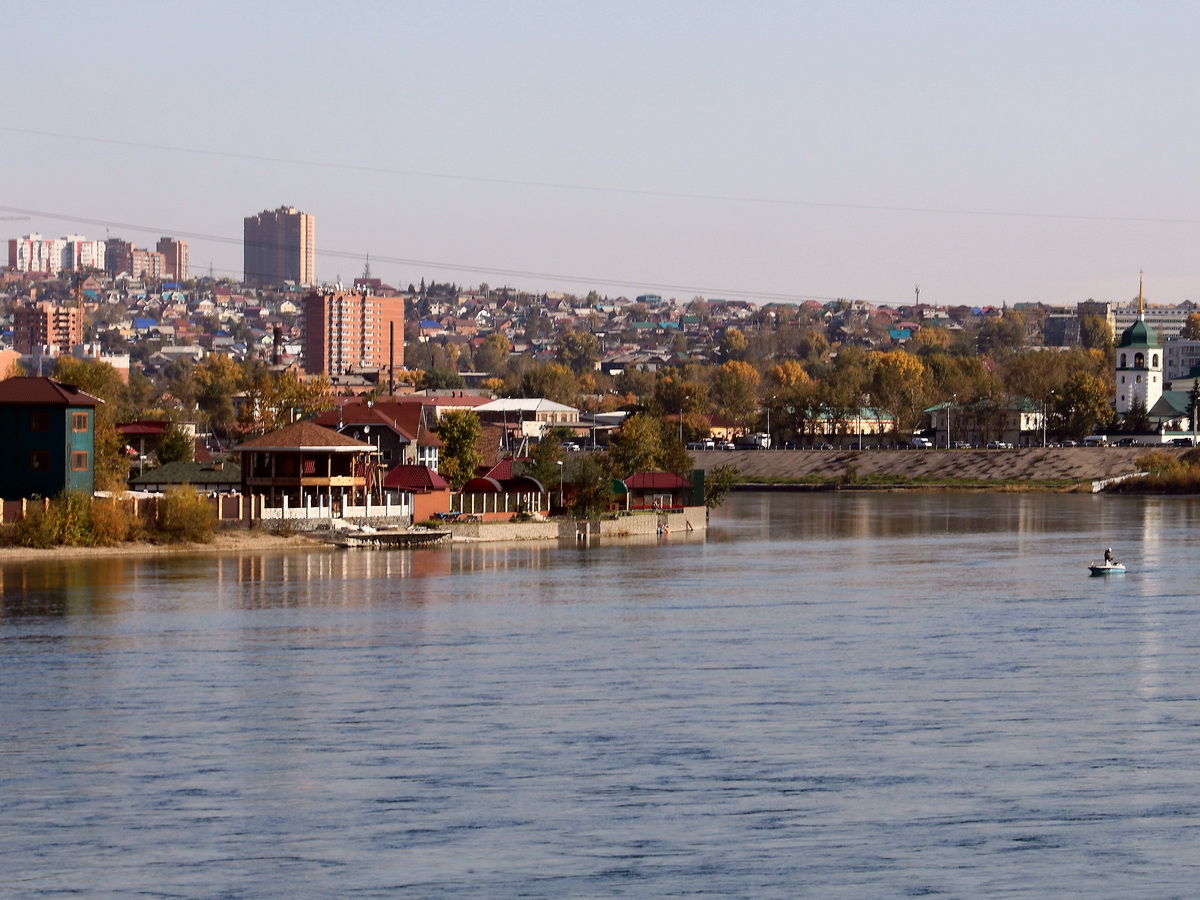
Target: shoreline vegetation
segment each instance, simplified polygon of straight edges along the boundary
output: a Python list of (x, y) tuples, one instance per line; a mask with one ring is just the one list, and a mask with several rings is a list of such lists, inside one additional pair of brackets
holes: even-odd
[(198, 543), (189, 542), (164, 544), (141, 540), (102, 546), (60, 546), (41, 548), (8, 545), (0, 546), (0, 564), (11, 562), (51, 561), (65, 557), (75, 558), (136, 555), (140, 556), (206, 554), (218, 555), (318, 549), (329, 546), (317, 539), (301, 534), (276, 532), (258, 529), (221, 531), (215, 534), (206, 542)]

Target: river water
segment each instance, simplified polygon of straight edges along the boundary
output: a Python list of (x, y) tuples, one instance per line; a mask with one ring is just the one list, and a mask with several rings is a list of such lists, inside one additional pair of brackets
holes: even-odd
[[(1196, 500), (1069, 495), (734, 494), (705, 534), (587, 545), (480, 545), (411, 551), (324, 551), (218, 557), (123, 558), (0, 566), (0, 897), (14, 897), (750, 897), (1193, 897), (1200, 877), (1200, 608), (1196, 596)], [(1090, 578), (1085, 565), (1110, 545), (1131, 570), (1121, 577)]]

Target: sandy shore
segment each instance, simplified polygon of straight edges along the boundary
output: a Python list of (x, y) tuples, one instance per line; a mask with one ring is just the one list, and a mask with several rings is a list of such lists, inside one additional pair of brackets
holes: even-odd
[(0, 563), (16, 561), (47, 560), (64, 557), (118, 556), (217, 553), (268, 552), (322, 548), (329, 546), (320, 541), (301, 535), (276, 535), (263, 531), (219, 532), (209, 544), (158, 545), (144, 542), (128, 543), (110, 547), (61, 547), (46, 549), (0, 547)]

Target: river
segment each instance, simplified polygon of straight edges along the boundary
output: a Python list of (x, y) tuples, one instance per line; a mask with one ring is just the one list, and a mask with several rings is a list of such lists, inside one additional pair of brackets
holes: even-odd
[[(577, 545), (467, 545), (411, 551), (311, 551), (262, 555), (84, 559), (0, 566), (0, 897), (453, 898), (564, 897), (1193, 897), (1199, 872), (1200, 622), (1195, 586), (1197, 501), (1191, 499), (1000, 494), (742, 494), (714, 514), (707, 534)], [(1085, 566), (1111, 545), (1130, 570), (1124, 577), (1090, 578)]]

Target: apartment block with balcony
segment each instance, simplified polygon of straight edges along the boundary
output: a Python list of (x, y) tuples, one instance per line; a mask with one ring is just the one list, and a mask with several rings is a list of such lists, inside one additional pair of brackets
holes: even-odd
[(395, 296), (377, 296), (366, 292), (333, 291), (312, 293), (305, 298), (303, 304), (304, 335), (303, 342), (304, 369), (309, 374), (342, 375), (352, 369), (382, 370), (403, 367), (404, 329), (404, 298)]

